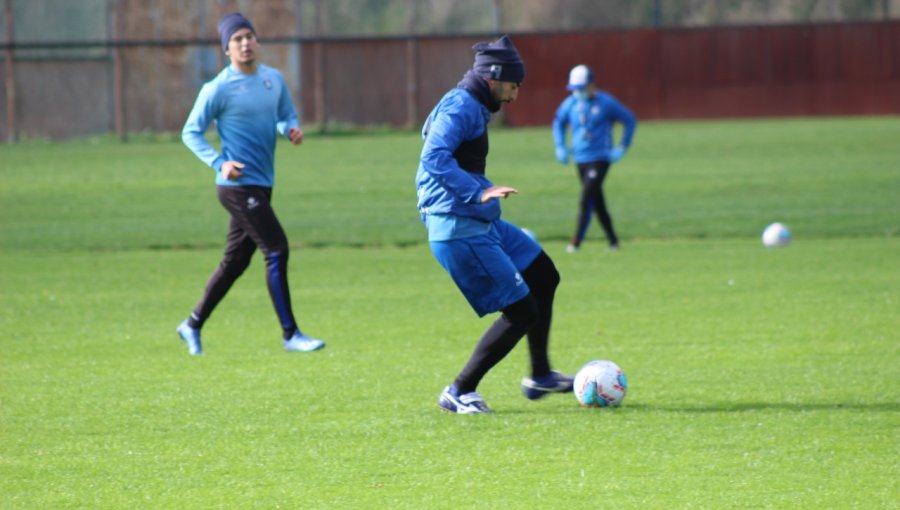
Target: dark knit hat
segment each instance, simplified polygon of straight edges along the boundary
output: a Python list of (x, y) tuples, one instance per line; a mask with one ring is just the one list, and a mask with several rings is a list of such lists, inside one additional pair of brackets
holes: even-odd
[(475, 59), (473, 66), (473, 70), (482, 77), (499, 81), (519, 83), (524, 82), (525, 72), (525, 66), (517, 50), (508, 36), (504, 35), (495, 41), (491, 42), (480, 42), (474, 45)]
[(237, 12), (233, 12), (225, 15), (218, 23), (218, 31), (222, 42), (223, 50), (227, 52), (228, 48), (228, 42), (233, 34), (240, 29), (245, 28), (249, 28), (255, 35), (256, 33), (254, 28), (249, 20), (241, 14)]

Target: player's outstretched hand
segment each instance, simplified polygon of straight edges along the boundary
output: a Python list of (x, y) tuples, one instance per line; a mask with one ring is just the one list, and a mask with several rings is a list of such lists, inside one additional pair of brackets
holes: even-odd
[(484, 190), (481, 196), (481, 204), (485, 203), (494, 198), (507, 198), (508, 195), (518, 193), (518, 189), (510, 187), (498, 185), (494, 185)]
[(288, 130), (287, 136), (293, 145), (299, 145), (302, 143), (304, 134), (301, 128), (292, 128)]

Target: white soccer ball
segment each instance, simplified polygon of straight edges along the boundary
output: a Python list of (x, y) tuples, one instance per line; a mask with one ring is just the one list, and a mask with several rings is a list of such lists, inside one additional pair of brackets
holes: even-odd
[(772, 223), (766, 227), (762, 234), (762, 242), (767, 248), (784, 247), (788, 245), (791, 241), (791, 234), (788, 228), (783, 223)]
[(595, 360), (587, 363), (577, 372), (574, 382), (574, 393), (576, 398), (581, 405), (587, 407), (604, 407), (620, 405), (626, 396), (627, 388), (627, 379), (621, 368), (614, 362), (607, 360)]

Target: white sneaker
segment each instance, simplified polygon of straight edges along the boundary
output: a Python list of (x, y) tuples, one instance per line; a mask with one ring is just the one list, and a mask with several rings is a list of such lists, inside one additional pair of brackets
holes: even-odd
[(283, 345), (286, 352), (310, 352), (325, 348), (325, 342), (321, 340), (309, 337), (304, 335), (299, 331), (295, 331), (294, 335), (289, 339), (283, 341)]
[(444, 410), (451, 413), (462, 414), (490, 414), (494, 412), (487, 406), (482, 397), (476, 392), (471, 392), (457, 396), (453, 394), (449, 385), (442, 392), (439, 398), (438, 405)]
[(578, 252), (579, 247), (573, 244), (569, 244), (568, 246), (567, 244), (566, 251), (568, 253), (575, 253), (577, 250)]
[(188, 347), (190, 355), (196, 356), (202, 354), (201, 333), (199, 329), (194, 329), (189, 326), (187, 320), (184, 320), (177, 328), (177, 332), (179, 336)]

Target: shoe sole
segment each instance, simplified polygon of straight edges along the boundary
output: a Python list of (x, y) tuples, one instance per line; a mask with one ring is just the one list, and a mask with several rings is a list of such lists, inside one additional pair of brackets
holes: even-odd
[(531, 388), (523, 388), (523, 395), (529, 400), (538, 400), (544, 397), (550, 393), (550, 392), (538, 390)]
[(448, 414), (472, 415), (475, 414), (493, 414), (493, 411), (484, 412), (480, 411), (476, 412), (460, 412), (457, 410), (451, 409), (442, 404), (447, 403), (457, 409), (459, 408), (453, 404), (442, 398), (438, 401), (438, 406), (440, 410)]
[(558, 387), (554, 388), (538, 388), (527, 386), (523, 383), (521, 387), (523, 395), (530, 400), (537, 400), (542, 398), (551, 393), (568, 393), (573, 392), (574, 386), (563, 388)]
[(464, 413), (450, 410), (438, 404), (440, 411), (447, 414), (456, 415), (471, 415), (486, 414), (484, 415), (494, 414), (494, 411), (488, 412), (480, 412)]
[(326, 345), (323, 343), (311, 349), (305, 349), (307, 350), (299, 349), (292, 349), (284, 348), (285, 352), (314, 352), (323, 349)]

